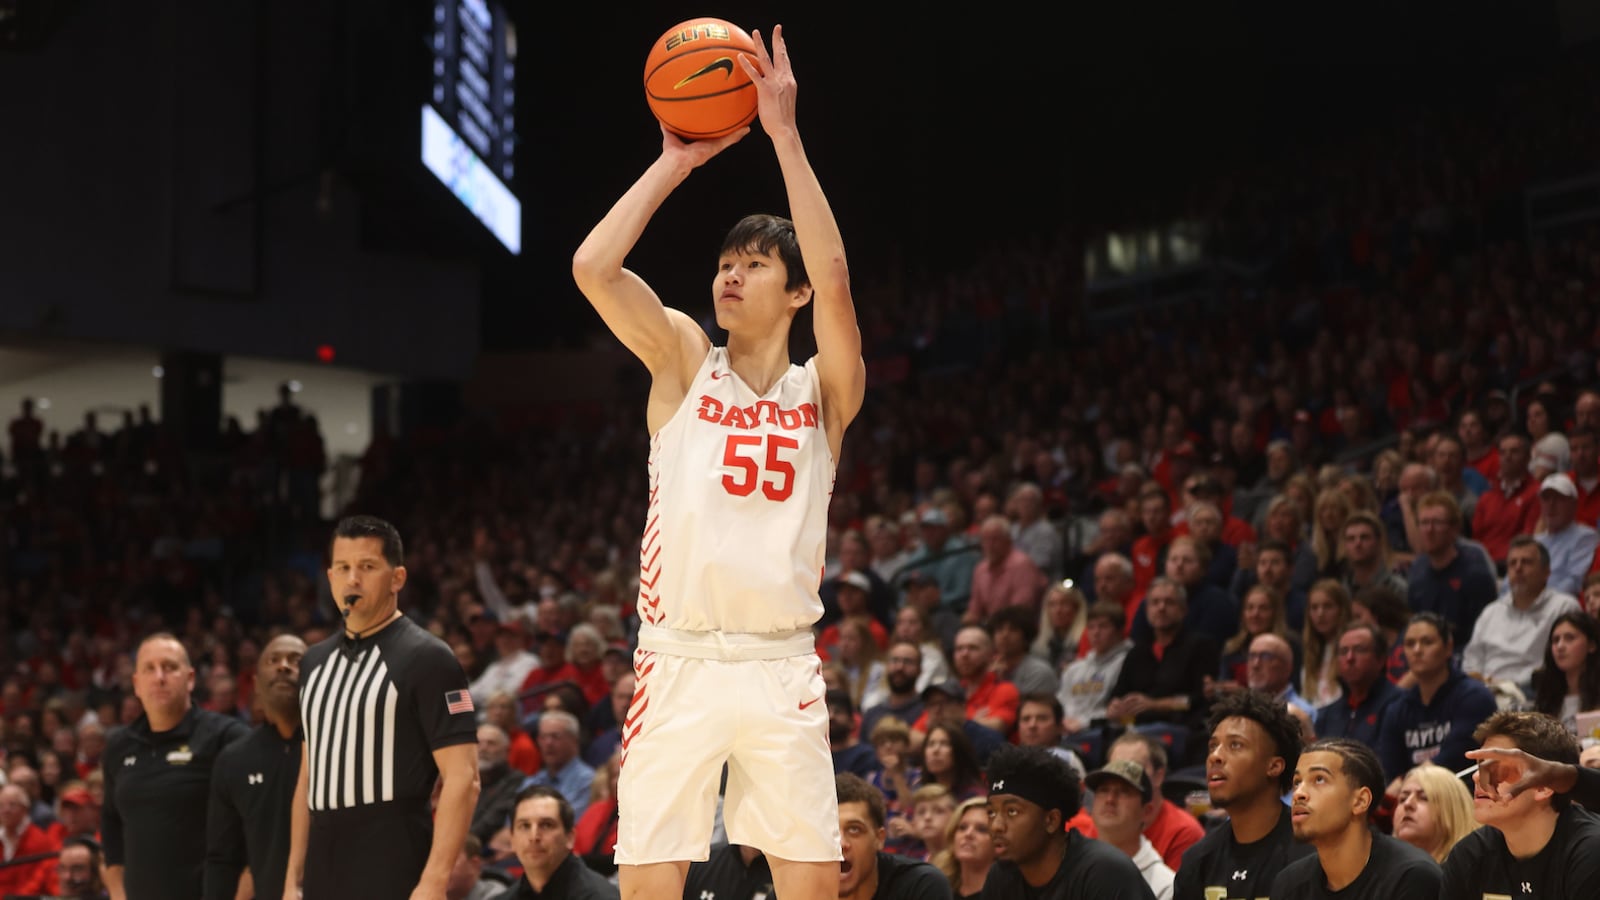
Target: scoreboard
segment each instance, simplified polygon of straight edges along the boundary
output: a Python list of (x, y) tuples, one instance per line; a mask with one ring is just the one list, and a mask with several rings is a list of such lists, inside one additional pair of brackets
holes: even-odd
[(517, 139), (514, 109), (517, 44), (515, 25), (507, 17), (504, 4), (490, 0), (435, 0), (430, 43), (432, 68), (429, 99), (421, 111), (421, 154), (423, 163), (511, 253), (520, 253), (522, 238), (521, 202), (509, 186), (514, 182)]

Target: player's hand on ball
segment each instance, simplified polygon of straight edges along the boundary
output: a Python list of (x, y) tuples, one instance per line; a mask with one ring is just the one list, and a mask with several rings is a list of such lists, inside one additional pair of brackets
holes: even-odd
[(750, 133), (749, 126), (719, 138), (686, 141), (668, 129), (665, 125), (660, 125), (663, 138), (663, 156), (681, 159), (691, 168), (697, 168), (726, 148), (737, 142)]

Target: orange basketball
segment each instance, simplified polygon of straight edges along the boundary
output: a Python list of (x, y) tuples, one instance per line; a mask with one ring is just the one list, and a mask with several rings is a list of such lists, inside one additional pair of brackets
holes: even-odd
[(746, 31), (722, 19), (704, 17), (681, 22), (661, 35), (649, 52), (644, 73), (645, 92), (651, 112), (671, 131), (688, 140), (718, 138), (750, 124), (757, 115), (757, 91), (735, 57), (743, 54), (755, 62), (755, 43)]

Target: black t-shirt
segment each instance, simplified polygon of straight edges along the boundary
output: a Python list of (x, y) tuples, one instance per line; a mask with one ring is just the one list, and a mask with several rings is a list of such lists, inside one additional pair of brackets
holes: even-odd
[(206, 900), (231, 900), (235, 895), (240, 873), (247, 864), (259, 894), (265, 897), (283, 888), (290, 843), (291, 807), (300, 768), (302, 735), (298, 732), (285, 740), (274, 724), (265, 723), (225, 749), (217, 758), (211, 780), (204, 893)]
[(352, 642), (341, 632), (309, 649), (302, 663), (300, 701), (309, 769), (309, 803), (312, 814), (396, 801), (426, 804), (439, 774), (431, 753), (444, 747), (476, 742), (476, 717), (465, 673), (446, 644), (405, 616), (368, 638)]
[(206, 845), (208, 803), (212, 768), (224, 747), (248, 734), (249, 726), (238, 720), (192, 706), (174, 729), (153, 733), (145, 716), (110, 736), (102, 758), (105, 800), (102, 815), (102, 834), (106, 864), (124, 866), (124, 886), (128, 900), (188, 900), (201, 897)]
[(708, 894), (720, 900), (771, 900), (774, 894), (773, 879), (766, 856), (758, 853), (746, 868), (738, 845), (726, 844), (712, 849), (707, 861), (690, 863), (685, 883), (684, 897), (700, 898)]
[(1545, 847), (1529, 859), (1515, 859), (1507, 848), (1502, 832), (1490, 826), (1481, 827), (1456, 844), (1445, 861), (1440, 898), (1488, 900), (1497, 896), (1528, 900), (1592, 900), (1600, 896), (1600, 820), (1580, 808), (1570, 807), (1559, 815), (1555, 830)]
[(1319, 857), (1314, 853), (1286, 865), (1272, 883), (1271, 900), (1435, 900), (1439, 895), (1441, 877), (1440, 868), (1429, 855), (1411, 845), (1386, 835), (1374, 832), (1371, 851), (1367, 864), (1358, 877), (1343, 889), (1336, 891), (1329, 888)]
[(948, 879), (940, 870), (928, 863), (880, 851), (877, 855), (878, 885), (872, 900), (952, 900), (952, 890)]
[(1036, 888), (1028, 884), (1017, 864), (997, 859), (991, 867), (980, 897), (986, 900), (1090, 900), (1153, 900), (1153, 895), (1142, 874), (1127, 855), (1105, 843), (1085, 837), (1076, 831), (1069, 831), (1067, 847), (1056, 873), (1047, 883)]
[(1213, 829), (1184, 853), (1174, 881), (1173, 900), (1254, 900), (1268, 896), (1274, 879), (1290, 862), (1315, 853), (1313, 847), (1294, 841), (1288, 806), (1282, 806), (1278, 821), (1267, 836), (1251, 844), (1241, 844), (1235, 840), (1232, 827), (1226, 824)]

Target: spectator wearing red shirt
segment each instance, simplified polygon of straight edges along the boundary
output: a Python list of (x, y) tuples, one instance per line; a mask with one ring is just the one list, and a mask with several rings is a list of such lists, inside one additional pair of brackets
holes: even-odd
[(1165, 551), (1173, 536), (1170, 519), (1172, 502), (1166, 492), (1158, 486), (1141, 488), (1139, 504), (1140, 519), (1145, 533), (1133, 543), (1132, 558), (1134, 573), (1134, 594), (1142, 595), (1156, 575), (1163, 570)]
[(519, 705), (515, 696), (507, 692), (496, 692), (490, 696), (486, 704), (486, 723), (495, 725), (505, 732), (509, 741), (507, 764), (527, 775), (532, 775), (542, 767), (542, 758), (533, 739), (522, 727), (518, 713)]
[(887, 650), (888, 632), (884, 627), (871, 613), (869, 606), (872, 583), (864, 573), (857, 571), (847, 571), (837, 578), (835, 596), (840, 618), (823, 629), (817, 640), (817, 651), (820, 658), (825, 661), (832, 659), (836, 654), (840, 638), (839, 623), (847, 619), (858, 619), (866, 624), (880, 651)]
[[(29, 857), (53, 853), (59, 849), (59, 844), (29, 818), (29, 797), (21, 787), (14, 785), (0, 786), (0, 861), (10, 862)], [(40, 894), (44, 893), (49, 873), (49, 858), (41, 858), (34, 862), (0, 867), (0, 896)]]
[[(1205, 831), (1197, 819), (1186, 810), (1164, 798), (1162, 788), (1168, 769), (1168, 756), (1165, 748), (1159, 740), (1136, 731), (1128, 731), (1116, 739), (1107, 751), (1107, 763), (1129, 759), (1142, 766), (1152, 786), (1153, 795), (1160, 799), (1146, 810), (1143, 832), (1169, 867), (1176, 871), (1186, 850), (1204, 836)], [(1098, 832), (1091, 820), (1074, 819), (1072, 824), (1087, 837), (1098, 837)]]
[(591, 708), (609, 695), (610, 685), (603, 672), (602, 657), (606, 642), (597, 627), (584, 621), (572, 627), (567, 640), (567, 657), (573, 672), (571, 676), (582, 692), (587, 703)]
[(1476, 410), (1469, 409), (1461, 413), (1458, 419), (1456, 432), (1463, 445), (1465, 466), (1476, 469), (1492, 487), (1500, 478), (1501, 455), (1486, 427), (1482, 417)]
[[(567, 642), (565, 636), (557, 632), (543, 631), (536, 638), (541, 664), (529, 672), (521, 685), (518, 697), (519, 704), (526, 704), (528, 692), (565, 680), (577, 683), (579, 679), (578, 669), (567, 659)], [(531, 704), (535, 708), (543, 706), (541, 701)]]
[(1014, 545), (1009, 520), (1002, 515), (993, 515), (984, 520), (980, 527), (980, 542), (984, 556), (976, 565), (973, 572), (971, 600), (962, 620), (964, 624), (976, 624), (987, 621), (995, 612), (1007, 607), (1024, 607), (1036, 618), (1047, 579), (1030, 557)]
[[(1020, 693), (1014, 684), (1001, 679), (993, 669), (995, 654), (992, 637), (985, 628), (978, 626), (963, 626), (956, 635), (952, 663), (958, 681), (966, 695), (966, 719), (1009, 737), (1015, 725), (1020, 703)], [(913, 726), (916, 731), (925, 733), (929, 723), (926, 711)]]
[(1473, 513), (1472, 532), (1474, 539), (1482, 543), (1497, 564), (1503, 565), (1512, 539), (1519, 535), (1533, 534), (1540, 516), (1539, 483), (1528, 471), (1531, 450), (1528, 438), (1520, 432), (1504, 435), (1499, 441), (1498, 454), (1499, 463), (1498, 478), (1492, 480), (1491, 488), (1479, 498)]
[(1571, 469), (1569, 475), (1578, 492), (1578, 504), (1575, 516), (1578, 523), (1594, 528), (1600, 520), (1600, 439), (1600, 433), (1587, 428), (1578, 428), (1567, 435)]

